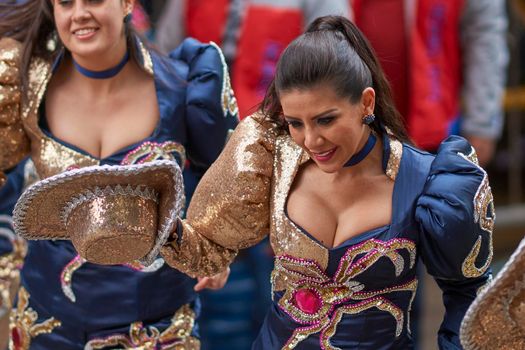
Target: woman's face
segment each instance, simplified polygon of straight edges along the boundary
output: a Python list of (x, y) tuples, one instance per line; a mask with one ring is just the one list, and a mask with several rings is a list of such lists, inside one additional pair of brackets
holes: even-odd
[(375, 93), (372, 88), (365, 89), (360, 102), (354, 104), (347, 98), (340, 98), (332, 88), (327, 85), (320, 86), (305, 90), (293, 90), (284, 92), (279, 96), (285, 120), (287, 122), (292, 139), (305, 150), (322, 171), (329, 173), (334, 173), (342, 169), (344, 164), (355, 154), (360, 150), (368, 135), (366, 127), (362, 121), (363, 116), (373, 113)]
[(96, 57), (100, 60), (107, 56), (116, 55), (122, 57), (126, 48), (126, 41), (124, 29), (124, 18), (133, 8), (133, 0), (53, 0), (54, 16), (58, 33), (66, 48), (76, 57)]

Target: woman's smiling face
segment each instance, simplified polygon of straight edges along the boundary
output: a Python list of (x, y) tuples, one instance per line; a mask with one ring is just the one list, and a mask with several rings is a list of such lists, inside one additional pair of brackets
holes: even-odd
[(56, 27), (61, 40), (67, 49), (75, 56), (84, 58), (93, 57), (102, 58), (105, 54), (112, 53), (122, 57), (126, 48), (126, 39), (123, 18), (132, 11), (133, 5), (133, 0), (52, 0)]
[(349, 98), (340, 98), (328, 84), (324, 84), (304, 90), (295, 89), (281, 93), (280, 98), (283, 114), (293, 140), (305, 150), (322, 171), (329, 173), (334, 173), (342, 169), (345, 163), (360, 150), (368, 134), (362, 119), (365, 115), (373, 113), (375, 94), (371, 87), (364, 90), (360, 101), (352, 103)]

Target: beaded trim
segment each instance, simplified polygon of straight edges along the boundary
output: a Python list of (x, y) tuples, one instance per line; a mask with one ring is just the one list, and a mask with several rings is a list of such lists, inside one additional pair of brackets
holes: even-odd
[(226, 61), (221, 49), (217, 44), (212, 41), (208, 43), (217, 50), (219, 54), (221, 60), (221, 64), (223, 69), (223, 80), (221, 96), (221, 102), (223, 113), (225, 117), (228, 115), (228, 111), (232, 116), (236, 116), (238, 118), (239, 111), (236, 98), (233, 91)]
[(13, 219), (16, 232), (21, 236), (28, 239), (58, 239), (54, 237), (36, 236), (28, 231), (24, 224), (26, 219), (27, 209), (34, 198), (38, 194), (49, 190), (73, 179), (98, 174), (107, 174), (111, 173), (125, 177), (132, 176), (151, 171), (169, 169), (172, 175), (176, 187), (175, 191), (176, 197), (170, 204), (159, 228), (154, 247), (141, 261), (144, 265), (149, 266), (159, 254), (161, 248), (167, 240), (174, 227), (175, 222), (182, 210), (185, 200), (183, 189), (183, 180), (181, 171), (177, 163), (169, 160), (160, 160), (142, 164), (121, 166), (117, 165), (113, 166), (107, 165), (86, 167), (86, 168), (75, 169), (65, 173), (61, 173), (45, 179), (32, 186), (22, 194), (13, 212)]
[[(517, 342), (516, 337), (520, 335), (519, 326), (510, 314), (510, 309), (512, 301), (517, 295), (525, 290), (525, 276), (523, 272), (525, 265), (525, 239), (523, 239), (517, 248), (503, 267), (497, 276), (490, 282), (488, 286), (484, 286), (477, 292), (479, 293), (467, 311), (462, 321), (460, 329), (460, 339), (461, 343), (465, 349), (474, 350), (479, 350), (495, 348), (499, 348), (505, 345), (497, 342), (506, 341), (507, 349), (519, 347), (513, 347), (512, 342), (520, 343), (525, 343), (523, 337)], [(485, 313), (497, 311), (492, 316), (491, 324), (483, 323), (479, 322)], [(505, 330), (504, 335), (505, 339), (495, 339), (493, 327)], [(504, 286), (509, 284), (509, 279), (514, 281), (513, 287), (506, 290)], [(487, 303), (496, 304), (487, 310)], [(501, 291), (501, 293), (493, 295), (496, 291)]]
[(475, 150), (471, 146), (471, 150), (468, 155), (458, 152), (459, 156), (478, 167), (483, 173), (483, 178), (473, 198), (474, 218), (474, 222), (479, 224), (480, 228), (488, 234), (489, 253), (485, 262), (480, 268), (476, 267), (475, 262), (479, 255), (482, 243), (482, 235), (479, 235), (474, 245), (462, 264), (462, 272), (465, 277), (470, 278), (480, 277), (489, 268), (493, 255), (493, 245), (492, 234), (496, 216), (493, 201), (493, 197), (489, 183), (487, 174), (485, 170), (479, 166), (477, 156)]
[(158, 204), (159, 194), (153, 189), (140, 185), (134, 188), (132, 186), (128, 185), (124, 187), (120, 185), (108, 186), (102, 189), (98, 187), (86, 190), (82, 193), (76, 196), (72, 197), (70, 201), (65, 205), (61, 213), (61, 218), (62, 222), (66, 227), (70, 215), (77, 207), (85, 203), (93, 200), (97, 198), (112, 196), (120, 196), (139, 197), (144, 199), (153, 201)]

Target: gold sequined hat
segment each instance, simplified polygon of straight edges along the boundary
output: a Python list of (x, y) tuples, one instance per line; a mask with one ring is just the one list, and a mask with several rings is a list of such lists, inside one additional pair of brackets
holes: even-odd
[(80, 255), (89, 261), (102, 264), (120, 264), (139, 259), (146, 264), (150, 264), (157, 256), (161, 247), (167, 239), (182, 208), (184, 201), (182, 173), (176, 162), (165, 160), (160, 160), (141, 164), (118, 166), (93, 166), (67, 171), (36, 183), (24, 192), (15, 206), (13, 218), (15, 230), (23, 237), (29, 239), (70, 239)]
[(525, 238), (493, 281), (486, 287), (479, 292), (476, 298), (469, 308), (461, 324), (460, 336), (461, 342), (465, 350), (519, 349), (525, 349)]

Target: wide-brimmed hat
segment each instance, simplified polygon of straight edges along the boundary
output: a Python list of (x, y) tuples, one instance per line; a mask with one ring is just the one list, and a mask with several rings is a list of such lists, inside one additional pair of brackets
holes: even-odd
[(15, 230), (20, 236), (29, 239), (71, 240), (80, 255), (89, 261), (102, 264), (119, 264), (139, 259), (147, 265), (153, 261), (170, 234), (184, 203), (183, 184), (181, 171), (177, 163), (169, 160), (159, 160), (142, 164), (110, 166), (93, 166), (67, 171), (35, 183), (24, 192), (15, 206), (13, 218)]
[(476, 298), (469, 308), (461, 324), (461, 342), (465, 350), (520, 349), (525, 349), (525, 239), (523, 239), (516, 250), (493, 281), (486, 287), (479, 292)]

